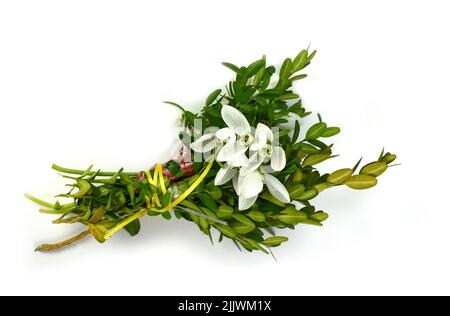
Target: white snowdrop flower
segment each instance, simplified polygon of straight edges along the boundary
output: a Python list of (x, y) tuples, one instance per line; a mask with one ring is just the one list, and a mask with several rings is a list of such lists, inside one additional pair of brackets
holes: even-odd
[(270, 162), (271, 168), (275, 171), (279, 171), (283, 170), (286, 164), (286, 158), (284, 150), (281, 146), (277, 146), (273, 144), (274, 138), (273, 132), (269, 127), (265, 125), (260, 123), (256, 128), (255, 139), (251, 146), (250, 145), (250, 150), (254, 152), (250, 158), (248, 165), (241, 168), (241, 175), (244, 176), (256, 170), (260, 167), (263, 162)]

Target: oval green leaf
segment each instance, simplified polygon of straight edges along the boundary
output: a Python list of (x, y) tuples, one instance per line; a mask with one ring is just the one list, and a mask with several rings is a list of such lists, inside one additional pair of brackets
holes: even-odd
[(253, 210), (246, 214), (246, 215), (255, 222), (264, 222), (265, 220), (265, 215), (261, 212)]
[(288, 237), (280, 236), (274, 236), (266, 239), (262, 242), (261, 243), (266, 246), (269, 247), (277, 247), (281, 245), (281, 243), (286, 242), (288, 241)]
[(306, 137), (307, 140), (314, 140), (318, 138), (323, 134), (327, 127), (327, 124), (323, 122), (319, 122), (310, 127), (307, 132)]
[(381, 175), (382, 174), (386, 171), (388, 167), (386, 162), (373, 162), (368, 164), (361, 169), (360, 174), (364, 174), (369, 175), (376, 177)]
[(340, 128), (338, 127), (327, 127), (321, 136), (322, 137), (332, 137), (340, 133)]
[(330, 154), (315, 154), (307, 157), (305, 159), (303, 163), (303, 166), (312, 166), (320, 163), (330, 158), (331, 158)]
[(338, 185), (342, 184), (348, 180), (352, 175), (353, 174), (353, 170), (349, 168), (345, 168), (336, 171), (330, 174), (327, 179), (328, 182), (334, 184), (334, 185)]
[(223, 91), (220, 89), (218, 89), (214, 91), (207, 97), (205, 104), (207, 106), (211, 105), (217, 98), (220, 94)]
[(316, 189), (311, 189), (307, 191), (306, 191), (297, 198), (297, 200), (302, 201), (307, 201), (312, 199), (316, 197), (319, 193)]
[(346, 183), (344, 184), (353, 189), (360, 190), (367, 189), (373, 187), (377, 184), (377, 180), (375, 177), (368, 175), (361, 174), (359, 175), (355, 175), (345, 182)]

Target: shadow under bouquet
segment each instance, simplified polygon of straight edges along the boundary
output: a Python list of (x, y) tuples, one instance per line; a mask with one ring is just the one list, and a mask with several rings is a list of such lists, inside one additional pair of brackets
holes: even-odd
[(316, 52), (302, 50), (294, 59), (286, 58), (278, 70), (273, 66), (267, 65), (265, 56), (247, 66), (239, 67), (230, 63), (222, 63), (236, 75), (224, 88), (213, 91), (206, 99), (203, 109), (197, 115), (172, 102), (166, 102), (179, 108), (182, 114), (183, 130), (180, 134), (180, 151), (176, 158), (147, 170), (139, 172), (93, 170), (93, 165), (86, 170), (69, 169), (54, 165), (54, 169), (73, 182), (69, 191), (56, 197), (70, 198), (72, 202), (67, 204), (45, 202), (30, 195), (25, 196), (42, 206), (41, 213), (60, 215), (53, 223), (58, 224), (79, 223), (86, 227), (79, 235), (58, 243), (40, 245), (36, 251), (49, 251), (58, 249), (92, 235), (101, 244), (123, 228), (132, 236), (139, 234), (141, 226), (139, 219), (144, 216), (161, 216), (168, 220), (174, 217), (192, 222), (213, 241), (213, 230), (218, 231), (219, 243), (227, 237), (240, 249), (270, 253), (272, 248), (286, 242), (289, 238), (278, 235), (279, 230), (285, 228), (294, 229), (296, 225), (303, 224), (320, 226), (328, 218), (328, 214), (313, 207), (312, 200), (326, 190), (343, 185), (356, 190), (371, 188), (377, 184), (377, 177), (384, 173), (396, 158), (394, 154), (382, 152), (377, 160), (360, 167), (360, 159), (354, 167), (345, 168), (329, 173), (322, 173), (316, 168), (320, 163), (335, 157), (332, 152), (332, 145), (325, 141), (341, 131), (338, 127), (328, 126), (318, 114), (317, 122), (300, 134), (303, 127), (302, 119), (311, 114), (304, 108), (300, 97), (292, 89), (293, 83), (307, 77), (301, 71), (310, 64)]

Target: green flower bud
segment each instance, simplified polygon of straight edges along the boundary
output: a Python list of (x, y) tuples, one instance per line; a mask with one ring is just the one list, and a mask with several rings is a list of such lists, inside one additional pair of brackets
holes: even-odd
[(395, 154), (387, 153), (382, 157), (382, 161), (388, 164), (389, 164), (396, 160), (397, 156)]

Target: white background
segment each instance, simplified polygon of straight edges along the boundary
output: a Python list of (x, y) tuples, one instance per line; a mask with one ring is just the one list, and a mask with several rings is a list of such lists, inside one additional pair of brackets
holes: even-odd
[[(448, 126), (450, 57), (448, 1), (125, 1), (17, 1), (0, 1), (0, 51), (1, 227), (0, 294), (113, 294), (208, 295), (449, 294), (450, 277), (448, 183)], [(277, 65), (287, 57), (310, 45), (319, 52), (307, 72), (311, 76), (295, 85), (308, 109), (319, 112), (330, 125), (342, 126), (342, 132), (335, 140), (335, 151), (342, 156), (319, 166), (322, 172), (352, 166), (362, 154), (367, 162), (376, 159), (382, 147), (397, 154), (402, 165), (388, 170), (375, 189), (359, 192), (343, 188), (327, 191), (316, 200), (316, 204), (332, 215), (324, 227), (301, 227), (294, 231), (283, 231), (291, 240), (276, 251), (277, 262), (267, 255), (240, 253), (230, 241), (213, 247), (192, 223), (145, 218), (141, 235), (131, 239), (123, 231), (103, 245), (87, 240), (71, 248), (52, 254), (33, 253), (33, 248), (41, 242), (57, 241), (78, 231), (81, 227), (51, 225), (52, 217), (37, 213), (38, 207), (21, 197), (24, 191), (48, 198), (64, 189), (64, 182), (50, 168), (52, 163), (85, 169), (91, 162), (104, 169), (124, 168), (138, 170), (168, 158), (176, 138), (177, 111), (162, 104), (162, 100), (174, 100), (194, 110), (198, 109), (209, 92), (224, 85), (232, 74), (220, 64), (223, 60), (246, 65), (266, 53), (269, 61)]]

